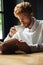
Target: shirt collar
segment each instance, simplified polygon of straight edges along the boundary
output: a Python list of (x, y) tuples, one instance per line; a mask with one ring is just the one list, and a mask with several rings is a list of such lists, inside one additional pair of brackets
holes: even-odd
[(34, 23), (31, 29), (28, 30), (31, 32), (35, 31), (39, 24), (39, 22), (35, 19), (37, 18), (33, 17), (34, 19)]

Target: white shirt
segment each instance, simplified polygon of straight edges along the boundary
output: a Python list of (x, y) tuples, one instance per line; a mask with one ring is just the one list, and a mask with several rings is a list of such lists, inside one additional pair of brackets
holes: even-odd
[(32, 28), (31, 29), (27, 28), (25, 28), (22, 32), (18, 32), (15, 34), (14, 34), (12, 38), (15, 38), (19, 40), (20, 42), (21, 40), (25, 42), (29, 45), (31, 46), (32, 45), (33, 46), (38, 44), (42, 44), (43, 42), (43, 22), (39, 21), (41, 22), (35, 20), (35, 22)]
[(15, 38), (19, 40), (20, 41), (26, 42), (28, 44), (26, 45), (33, 46), (37, 46), (38, 44), (43, 45), (43, 21), (38, 21), (35, 19), (33, 20), (35, 20), (34, 24), (31, 29), (27, 28), (25, 28), (21, 31), (15, 32), (17, 33), (13, 35), (12, 39)]

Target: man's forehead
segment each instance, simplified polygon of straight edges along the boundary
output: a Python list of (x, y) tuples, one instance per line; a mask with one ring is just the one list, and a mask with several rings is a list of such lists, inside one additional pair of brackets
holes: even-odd
[(23, 17), (28, 16), (31, 15), (26, 13), (21, 13), (19, 16), (20, 17), (22, 17), (25, 16)]
[(18, 17), (23, 18), (28, 17), (24, 14), (22, 14)]

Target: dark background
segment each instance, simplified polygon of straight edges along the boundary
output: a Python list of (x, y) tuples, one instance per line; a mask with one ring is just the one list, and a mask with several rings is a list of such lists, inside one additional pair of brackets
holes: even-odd
[(10, 28), (13, 26), (18, 24), (18, 21), (13, 14), (13, 10), (16, 4), (22, 1), (29, 1), (32, 5), (34, 12), (34, 16), (38, 19), (39, 19), (43, 20), (43, 0), (3, 0), (4, 12), (4, 39), (6, 37), (8, 33)]

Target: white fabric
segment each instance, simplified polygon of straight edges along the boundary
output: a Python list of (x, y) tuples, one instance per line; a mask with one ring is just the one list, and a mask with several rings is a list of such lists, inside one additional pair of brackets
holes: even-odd
[(31, 29), (25, 28), (22, 32), (18, 32), (15, 34), (14, 35), (12, 38), (16, 38), (17, 39), (20, 41), (26, 42), (28, 45), (33, 46), (37, 46), (39, 44), (43, 45), (43, 22), (39, 21), (41, 22), (35, 20), (35, 22), (32, 28)]
[[(18, 32), (22, 32), (23, 31), (25, 27), (22, 25), (19, 25), (15, 26), (16, 31)], [(6, 38), (5, 37), (4, 42), (10, 39), (12, 39), (9, 35), (9, 33)]]
[(12, 38), (9, 36), (9, 33), (6, 38), (5, 37), (4, 42)]
[[(38, 48), (38, 50), (37, 49), (38, 43), (41, 47), (40, 46), (41, 50), (40, 48), (41, 52), (42, 51), (43, 45), (43, 21), (37, 21), (34, 17), (34, 22), (35, 20), (34, 24), (31, 29), (22, 27), (20, 26), (15, 28), (18, 28), (16, 34), (13, 35), (12, 39), (15, 38), (22, 42), (26, 42), (27, 44), (27, 45), (31, 46), (31, 48), (32, 52), (37, 51), (39, 50)], [(8, 34), (4, 41), (11, 39)], [(19, 27), (20, 27), (20, 28), (19, 29)]]
[[(27, 28), (22, 28), (24, 27), (19, 28), (22, 30), (20, 30), (15, 34), (14, 34), (12, 38), (15, 38), (19, 40), (19, 41), (23, 41), (27, 43), (27, 44), (31, 46), (32, 44), (32, 46), (36, 45), (37, 47), (37, 44), (42, 44), (43, 46), (42, 42), (43, 44), (43, 21), (38, 21), (35, 19), (34, 18), (35, 21), (33, 27), (31, 29)], [(8, 34), (4, 41), (6, 41), (6, 40), (10, 39), (9, 35)], [(19, 27), (20, 27), (20, 26), (19, 25)]]

